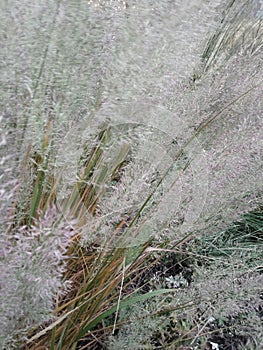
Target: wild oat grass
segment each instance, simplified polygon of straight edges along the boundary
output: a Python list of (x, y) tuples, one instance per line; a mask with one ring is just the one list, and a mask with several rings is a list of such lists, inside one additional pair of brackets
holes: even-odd
[[(124, 346), (123, 337), (127, 338), (129, 348), (175, 348), (181, 346), (201, 346), (203, 332), (212, 332), (219, 318), (240, 317), (240, 310), (245, 307), (244, 320), (253, 314), (257, 325), (259, 314), (251, 309), (253, 303), (260, 303), (260, 241), (246, 247), (239, 236), (236, 248), (226, 239), (230, 235), (235, 241), (237, 234), (226, 234), (226, 229), (243, 214), (256, 208), (262, 201), (262, 25), (262, 2), (257, 0), (243, 1), (88, 1), (12, 1), (0, 3), (1, 77), (0, 91), (1, 119), (1, 197), (0, 206), (1, 228), (1, 323), (0, 344), (3, 349), (91, 349)], [(138, 309), (138, 319), (143, 321), (137, 329), (127, 325), (125, 316), (135, 317)], [(175, 255), (176, 259), (174, 274), (157, 273), (166, 262), (170, 267)], [(223, 261), (215, 259), (216, 251), (229, 258)], [(159, 334), (154, 331), (161, 321), (164, 325)], [(188, 311), (191, 299), (200, 301)], [(210, 290), (205, 279), (212, 276)], [(204, 265), (202, 258), (213, 262)], [(229, 309), (230, 298), (234, 310)], [(250, 329), (253, 340), (255, 331)]]

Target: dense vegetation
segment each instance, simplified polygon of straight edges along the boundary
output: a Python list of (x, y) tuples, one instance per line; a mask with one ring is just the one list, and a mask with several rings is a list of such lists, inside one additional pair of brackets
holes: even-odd
[(262, 197), (262, 51), (263, 45), (262, 0), (197, 0), (185, 1), (129, 0), (125, 1), (71, 0), (19, 1), (0, 1), (1, 78), (0, 85), (1, 125), (0, 154), (1, 158), (0, 213), (1, 225), (0, 268), (0, 347), (4, 349), (110, 349), (263, 349), (262, 312), (262, 232), (263, 228)]

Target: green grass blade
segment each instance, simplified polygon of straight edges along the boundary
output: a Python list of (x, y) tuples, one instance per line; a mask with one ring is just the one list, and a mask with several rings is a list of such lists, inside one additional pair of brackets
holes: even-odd
[[(141, 302), (153, 297), (162, 295), (168, 293), (174, 292), (174, 290), (172, 289), (161, 289), (155, 291), (149, 292), (141, 295), (131, 296), (120, 302), (119, 306), (119, 310), (138, 302)], [(76, 339), (76, 341), (80, 340), (86, 333), (98, 324), (104, 319), (107, 317), (112, 315), (117, 309), (117, 305), (114, 305), (114, 306), (104, 312), (97, 317), (91, 322), (86, 325), (86, 326), (81, 328), (79, 332), (78, 336)]]

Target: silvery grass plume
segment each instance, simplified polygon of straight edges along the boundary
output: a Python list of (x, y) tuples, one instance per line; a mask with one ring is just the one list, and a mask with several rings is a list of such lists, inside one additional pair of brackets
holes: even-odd
[(15, 229), (11, 232), (10, 239), (1, 243), (1, 275), (0, 279), (1, 297), (1, 321), (0, 340), (1, 348), (11, 348), (13, 344), (18, 344), (30, 329), (37, 327), (52, 319), (52, 315), (55, 305), (56, 298), (67, 292), (70, 286), (67, 281), (62, 282), (67, 260), (65, 254), (72, 235), (72, 231), (69, 225), (62, 222), (57, 223), (57, 212), (55, 208), (50, 208), (46, 213), (31, 229), (27, 227), (23, 227)]
[[(259, 14), (259, 3), (255, 1), (232, 5), (222, 2), (191, 2), (187, 4), (166, 2), (161, 4), (135, 1), (122, 11), (93, 1), (90, 10), (98, 31), (102, 19), (108, 14), (104, 35), (96, 37), (96, 43), (100, 43), (99, 67), (91, 78), (97, 80), (97, 94), (93, 89), (94, 109), (64, 138), (57, 166), (59, 175), (62, 171), (65, 186), (61, 192), (62, 197), (66, 195), (75, 180), (77, 164), (74, 160), (83, 156), (82, 148), (71, 144), (72, 139), (78, 144), (88, 145), (86, 159), (96, 143), (96, 135), (105, 130), (109, 131), (103, 147), (104, 153), (100, 159), (100, 166), (89, 181), (90, 185), (95, 186), (100, 194), (98, 216), (87, 218), (87, 225), (93, 228), (94, 236), (89, 232), (84, 240), (92, 240), (100, 234), (108, 239), (123, 217), (128, 222), (136, 217), (135, 244), (152, 236), (173, 239), (188, 233), (217, 225), (221, 228), (225, 227), (242, 213), (254, 207), (261, 200), (262, 178), (262, 134), (262, 80), (260, 74), (260, 66), (262, 59), (262, 19)], [(121, 162), (127, 161), (122, 170), (122, 181), (114, 181), (112, 174), (113, 160), (119, 156)], [(139, 210), (150, 195), (143, 212)], [(225, 12), (220, 19), (220, 10), (224, 7)], [(206, 45), (210, 33), (212, 38)], [(110, 22), (111, 29), (106, 29)]]
[(5, 232), (10, 224), (12, 220), (10, 216), (12, 211), (12, 202), (15, 196), (15, 193), (18, 186), (18, 182), (16, 176), (17, 175), (14, 171), (15, 163), (16, 165), (15, 158), (17, 154), (15, 147), (11, 146), (12, 144), (12, 139), (14, 130), (10, 129), (8, 125), (8, 119), (5, 115), (0, 115), (0, 167), (0, 224), (1, 232)]

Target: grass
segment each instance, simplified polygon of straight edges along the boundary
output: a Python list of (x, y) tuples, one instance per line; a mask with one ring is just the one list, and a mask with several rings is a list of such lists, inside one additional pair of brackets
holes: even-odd
[(108, 4), (97, 1), (43, 3), (3, 4), (1, 35), (3, 42), (3, 84), (1, 106), (3, 110), (3, 149), (3, 200), (0, 209), (3, 237), (1, 244), (1, 324), (0, 343), (3, 349), (143, 349), (238, 348), (260, 348), (262, 329), (262, 235), (260, 129), (262, 84), (259, 65), (262, 52), (262, 18), (255, 15), (254, 5), (246, 2), (227, 1), (196, 5), (202, 14), (200, 18), (194, 3), (179, 6), (168, 1), (150, 7), (148, 2), (119, 2)]

